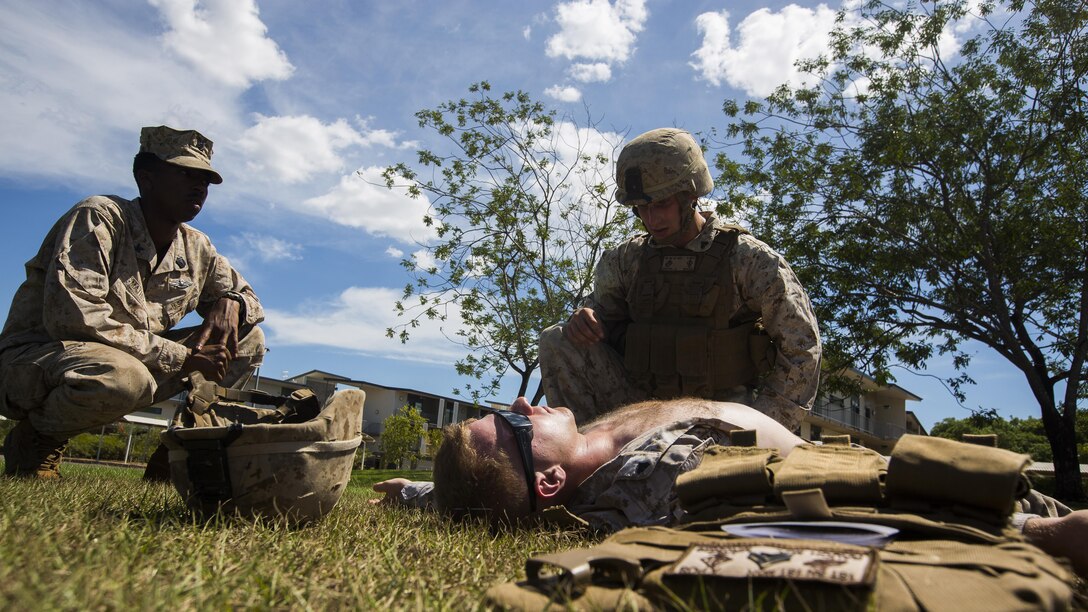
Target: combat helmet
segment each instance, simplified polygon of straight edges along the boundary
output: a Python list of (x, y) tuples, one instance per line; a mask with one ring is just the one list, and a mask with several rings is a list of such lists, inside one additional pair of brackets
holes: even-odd
[[(349, 482), (356, 449), (366, 437), (361, 430), (365, 392), (354, 389), (336, 392), (322, 408), (311, 390), (303, 389), (286, 396), (273, 396), (255, 391), (240, 391), (217, 386), (195, 373), (189, 377), (190, 391), (186, 406), (160, 438), (168, 450), (171, 481), (191, 509), (202, 514), (226, 513), (303, 524), (320, 518), (332, 510)], [(242, 403), (269, 404), (274, 408), (258, 408)]]
[(616, 165), (617, 202), (632, 206), (671, 197), (675, 193), (690, 192), (699, 197), (709, 194), (713, 187), (713, 181), (700, 146), (688, 132), (674, 128), (658, 128), (640, 135), (628, 143), (620, 152)]

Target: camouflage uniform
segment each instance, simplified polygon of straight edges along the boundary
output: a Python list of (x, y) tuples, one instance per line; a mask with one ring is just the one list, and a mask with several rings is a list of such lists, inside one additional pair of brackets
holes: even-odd
[[(669, 525), (682, 521), (685, 517), (676, 493), (676, 481), (679, 476), (699, 466), (704, 452), (711, 445), (730, 445), (727, 430), (736, 428), (715, 419), (692, 419), (676, 422), (653, 430), (627, 443), (617, 456), (600, 467), (580, 485), (573, 498), (565, 505), (546, 508), (543, 512), (544, 519), (560, 525), (587, 527), (596, 531), (610, 532), (633, 526)], [(1026, 497), (1017, 501), (1016, 513), (1012, 516), (1012, 524), (1020, 530), (1029, 518), (1040, 516), (1063, 516), (1073, 511), (1060, 502), (1032, 490)]]
[[(811, 409), (818, 387), (821, 349), (817, 322), (807, 295), (786, 261), (764, 243), (747, 234), (740, 234), (730, 257), (736, 294), (732, 301), (736, 312), (746, 309), (759, 315), (778, 352), (775, 366), (756, 391), (741, 385), (710, 399), (748, 404), (774, 418), (791, 431), (796, 431), (806, 410)], [(584, 422), (620, 406), (649, 398), (649, 392), (631, 382), (624, 367), (623, 358), (614, 347), (614, 339), (587, 347), (576, 346), (566, 340), (559, 324), (542, 332), (539, 350), (544, 391), (551, 405), (568, 407)], [(643, 235), (605, 253), (596, 268), (594, 291), (582, 305), (593, 310), (606, 327), (630, 320), (629, 296), (644, 249), (659, 247), (650, 237)], [(712, 213), (702, 213), (707, 221), (698, 235), (684, 248), (694, 252), (706, 252), (724, 228)]]
[(682, 474), (698, 466), (706, 448), (712, 445), (729, 445), (728, 430), (736, 427), (715, 419), (698, 418), (676, 422), (650, 431), (627, 444), (617, 456), (600, 467), (581, 484), (572, 499), (566, 505), (544, 509), (544, 516), (551, 521), (566, 523), (575, 522), (600, 531), (616, 531), (628, 526), (669, 525), (682, 516), (675, 490), (676, 479)]
[(27, 278), (16, 293), (0, 341), (0, 414), (16, 420), (29, 419), (36, 431), (64, 440), (182, 391), (181, 368), (191, 350), (181, 343), (198, 328), (171, 329), (190, 311), (206, 314), (215, 302), (226, 295), (243, 305), (238, 355), (231, 363), (224, 384), (230, 385), (260, 363), (264, 350), (263, 336), (256, 324), (263, 320), (262, 306), (248, 284), (214, 248), (205, 234), (183, 224), (161, 261), (146, 227), (138, 199), (131, 201), (115, 196), (93, 196), (75, 205), (50, 231), (37, 255), (26, 264)]

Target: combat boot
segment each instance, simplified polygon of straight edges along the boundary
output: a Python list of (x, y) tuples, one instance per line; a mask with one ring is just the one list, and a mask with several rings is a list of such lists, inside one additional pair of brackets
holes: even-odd
[(21, 420), (8, 434), (4, 442), (5, 474), (11, 476), (51, 480), (60, 478), (59, 467), (67, 440), (60, 441), (37, 432), (28, 420)]

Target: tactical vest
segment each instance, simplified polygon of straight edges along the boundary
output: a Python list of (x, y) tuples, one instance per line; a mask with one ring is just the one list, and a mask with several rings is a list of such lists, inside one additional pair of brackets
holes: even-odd
[(715, 399), (741, 385), (755, 387), (760, 375), (770, 370), (774, 361), (770, 339), (763, 331), (757, 314), (743, 309), (734, 317), (736, 293), (730, 257), (740, 234), (749, 232), (732, 224), (718, 233), (708, 251), (697, 252), (675, 247), (643, 248), (636, 277), (627, 300), (632, 321), (627, 328), (624, 353), (625, 366), (632, 379), (661, 399), (688, 396)]
[(1008, 523), (1016, 498), (1030, 488), (1023, 473), (1029, 461), (1026, 455), (943, 439), (908, 435), (899, 440), (889, 463), (873, 451), (840, 443), (797, 447), (783, 460), (775, 450), (738, 446), (710, 448), (699, 467), (677, 480), (677, 494), (693, 520), (679, 527), (625, 528), (597, 546), (530, 558), (526, 565), (527, 581), (496, 586), (487, 592), (488, 603), (507, 609), (783, 609), (816, 610), (983, 610), (1069, 609), (1073, 604), (1075, 578), (1065, 565), (1025, 541)]

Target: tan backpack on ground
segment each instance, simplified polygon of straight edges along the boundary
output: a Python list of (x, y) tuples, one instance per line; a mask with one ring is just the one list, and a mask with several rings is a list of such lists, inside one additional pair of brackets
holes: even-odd
[(1029, 457), (998, 449), (922, 436), (903, 436), (887, 462), (876, 452), (843, 444), (798, 446), (783, 460), (775, 450), (737, 446), (709, 448), (700, 466), (678, 479), (676, 492), (693, 521), (678, 527), (628, 528), (591, 548), (535, 557), (526, 562), (527, 581), (494, 586), (487, 594), (488, 603), (501, 608), (523, 610), (563, 609), (914, 610), (1064, 610), (1074, 608), (1074, 576), (1063, 564), (1024, 541), (1008, 523), (1015, 499), (1029, 488), (1023, 473)]

